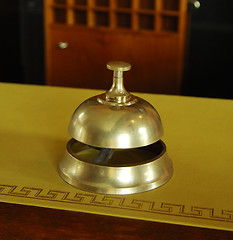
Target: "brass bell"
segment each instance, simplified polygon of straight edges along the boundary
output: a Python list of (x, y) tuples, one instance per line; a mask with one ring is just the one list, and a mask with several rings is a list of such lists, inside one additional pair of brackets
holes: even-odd
[(154, 189), (164, 184), (171, 178), (173, 171), (172, 162), (167, 154), (165, 144), (160, 140), (163, 134), (163, 129), (160, 117), (158, 113), (151, 104), (141, 98), (135, 96), (126, 91), (123, 82), (123, 71), (127, 71), (131, 69), (131, 64), (123, 62), (111, 62), (107, 64), (107, 68), (114, 71), (113, 76), (113, 83), (111, 89), (105, 93), (92, 97), (81, 103), (75, 111), (70, 122), (69, 128), (69, 132), (72, 138), (67, 144), (66, 152), (59, 163), (59, 174), (65, 181), (74, 186), (83, 190), (88, 191), (105, 194), (130, 194), (142, 192)]

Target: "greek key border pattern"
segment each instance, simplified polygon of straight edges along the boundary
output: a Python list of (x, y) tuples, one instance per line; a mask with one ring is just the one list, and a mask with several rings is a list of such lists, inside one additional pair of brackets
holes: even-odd
[(54, 190), (50, 190), (48, 191), (41, 188), (28, 187), (26, 186), (22, 187), (14, 185), (10, 185), (0, 184), (0, 195), (4, 195), (11, 196), (33, 199), (51, 201), (73, 204), (79, 204), (91, 206), (95, 206), (108, 208), (112, 208), (123, 209), (142, 212), (146, 212), (158, 214), (168, 215), (182, 217), (194, 218), (226, 222), (230, 222), (233, 223), (233, 210), (229, 210), (223, 209), (219, 210), (209, 207), (190, 206), (188, 207), (184, 205), (180, 204), (166, 203), (165, 202), (159, 203), (155, 201), (146, 201), (139, 199), (127, 199), (127, 197), (123, 196), (100, 195), (92, 193), (85, 193), (79, 192), (73, 193), (64, 191)]

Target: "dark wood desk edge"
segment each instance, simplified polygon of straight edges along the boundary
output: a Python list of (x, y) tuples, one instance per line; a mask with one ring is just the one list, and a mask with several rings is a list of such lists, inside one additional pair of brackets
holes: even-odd
[(29, 240), (30, 239), (37, 240), (44, 239), (48, 240), (59, 239), (73, 239), (71, 240), (80, 239), (91, 239), (100, 240), (107, 239), (109, 240), (114, 239), (118, 240), (125, 239), (129, 240), (154, 239), (164, 240), (162, 239), (176, 240), (180, 239), (199, 240), (218, 240), (222, 239), (227, 240), (233, 239), (233, 232), (211, 229), (192, 227), (170, 224), (131, 219), (107, 216), (85, 213), (76, 212), (38, 207), (21, 205), (6, 203), (0, 203), (0, 239), (4, 240), (25, 239)]

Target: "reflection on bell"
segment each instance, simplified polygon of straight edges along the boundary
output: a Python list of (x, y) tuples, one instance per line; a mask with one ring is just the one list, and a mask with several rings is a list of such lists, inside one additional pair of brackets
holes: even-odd
[(69, 129), (72, 139), (68, 142), (66, 151), (59, 163), (59, 174), (65, 181), (74, 186), (83, 190), (88, 191), (105, 194), (130, 194), (142, 192), (154, 189), (164, 184), (171, 178), (173, 171), (172, 162), (167, 154), (165, 144), (160, 140), (163, 134), (163, 128), (159, 115), (152, 105), (146, 101), (127, 92), (124, 87), (123, 82), (123, 71), (127, 71), (131, 68), (130, 64), (123, 62), (111, 62), (107, 64), (107, 68), (114, 71), (113, 82), (111, 89), (105, 93), (86, 100), (75, 110), (70, 123)]

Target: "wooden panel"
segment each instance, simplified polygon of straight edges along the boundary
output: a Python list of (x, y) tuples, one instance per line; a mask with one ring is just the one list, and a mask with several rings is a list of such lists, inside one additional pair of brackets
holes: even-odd
[[(102, 74), (105, 69), (105, 60), (103, 51), (105, 43), (104, 38), (104, 34), (101, 34), (101, 32), (94, 32), (86, 30), (78, 31), (65, 29), (63, 30), (54, 30), (52, 36), (52, 43), (51, 55), (53, 60), (51, 66), (51, 76), (48, 80), (48, 85), (53, 85), (74, 87), (93, 88), (107, 88), (102, 79), (103, 74)], [(68, 43), (67, 49), (61, 49), (57, 46), (61, 40)]]
[(154, 35), (152, 38), (151, 35), (143, 35), (135, 33), (133, 34), (121, 33), (123, 34), (115, 33), (108, 36), (109, 43), (108, 46), (108, 59), (106, 56), (106, 60), (117, 59), (124, 59), (132, 64), (132, 70), (126, 74), (125, 86), (131, 91), (166, 93), (179, 93), (179, 85), (177, 77), (177, 53), (176, 49), (177, 43), (177, 38), (175, 35), (172, 37), (166, 35)]
[(39, 240), (44, 239), (49, 240), (66, 239), (79, 240), (90, 240), (88, 239), (103, 240), (116, 239), (121, 240), (125, 239), (130, 240), (139, 240), (144, 239), (148, 240), (161, 239), (178, 240), (182, 239), (197, 240), (206, 240), (221, 239), (228, 240), (233, 239), (233, 232), (193, 227), (181, 226), (177, 225), (146, 221), (97, 215), (85, 213), (66, 211), (36, 207), (11, 204), (7, 203), (0, 203), (0, 239), (9, 240), (28, 239)]
[[(131, 91), (135, 91), (167, 93), (175, 93), (179, 92), (179, 87), (180, 83), (177, 77), (177, 53), (176, 48), (178, 40), (176, 34), (172, 38), (167, 35), (155, 35), (152, 39), (150, 35), (133, 34), (126, 32), (104, 32), (97, 30), (79, 29), (79, 31), (72, 29), (63, 29), (65, 30), (54, 29), (52, 36), (52, 64), (51, 69), (52, 75), (48, 82), (49, 85), (54, 85), (76, 87), (109, 89), (111, 82), (111, 72), (106, 69), (105, 65), (108, 61), (115, 60), (123, 60), (132, 63), (132, 70), (125, 74), (125, 87)], [(58, 45), (61, 40), (68, 43), (67, 49), (60, 49)], [(143, 48), (140, 46), (144, 44)]]
[[(125, 1), (117, 0), (101, 0), (97, 1), (85, 0), (72, 0), (60, 1), (50, 0), (45, 2), (45, 14), (47, 74), (47, 84), (52, 85), (75, 87), (108, 89), (111, 82), (111, 73), (105, 68), (105, 64), (109, 61), (116, 60), (129, 61), (132, 65), (132, 70), (126, 74), (126, 88), (133, 91), (175, 94), (179, 94), (181, 85), (183, 66), (183, 58), (185, 49), (186, 19), (186, 9), (187, 0), (178, 0), (174, 1), (170, 0), (129, 0)], [(65, 50), (58, 47), (59, 42), (65, 42), (69, 44)]]

